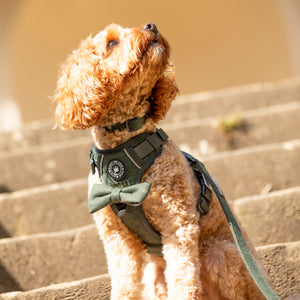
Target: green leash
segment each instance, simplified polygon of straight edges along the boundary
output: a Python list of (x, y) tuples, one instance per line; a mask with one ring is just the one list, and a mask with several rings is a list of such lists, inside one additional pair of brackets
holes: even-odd
[(234, 217), (223, 194), (209, 174), (204, 165), (199, 161), (194, 158), (190, 155), (186, 153), (184, 154), (190, 161), (196, 169), (205, 174), (217, 196), (229, 224), (233, 236), (238, 249), (245, 264), (252, 278), (256, 284), (267, 300), (280, 300), (280, 299), (270, 286), (261, 272), (258, 267), (255, 260), (252, 255), (246, 243), (239, 226)]

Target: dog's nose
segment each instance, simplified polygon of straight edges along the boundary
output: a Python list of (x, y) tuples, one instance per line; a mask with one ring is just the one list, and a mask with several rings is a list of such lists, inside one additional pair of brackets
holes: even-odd
[(145, 31), (150, 31), (154, 33), (155, 35), (158, 34), (158, 30), (156, 25), (153, 23), (148, 23), (141, 29)]

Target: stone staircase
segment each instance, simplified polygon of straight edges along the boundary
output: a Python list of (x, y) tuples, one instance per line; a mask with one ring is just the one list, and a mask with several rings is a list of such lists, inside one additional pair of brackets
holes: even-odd
[[(247, 230), (270, 277), (275, 290), (282, 299), (300, 299), (300, 118), (300, 78), (273, 83), (258, 84), (178, 97), (166, 119), (161, 125), (168, 134), (184, 150), (192, 153), (202, 160), (212, 175), (221, 185), (243, 225)], [(103, 249), (87, 207), (87, 175), (89, 171), (89, 160), (88, 153), (93, 142), (88, 131), (66, 132), (52, 129), (53, 121), (42, 121), (25, 125), (19, 132), (0, 133), (0, 299), (6, 300), (49, 299), (109, 299), (110, 285)], [(231, 125), (222, 130), (220, 124)]]

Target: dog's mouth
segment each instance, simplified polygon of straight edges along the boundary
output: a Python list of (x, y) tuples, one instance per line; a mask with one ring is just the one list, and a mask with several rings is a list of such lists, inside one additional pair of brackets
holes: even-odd
[(156, 36), (148, 42), (148, 44), (145, 48), (144, 54), (154, 49), (155, 48), (159, 48), (160, 50), (164, 50), (165, 47), (163, 42), (162, 39), (158, 33), (157, 36)]
[(160, 45), (161, 47), (161, 43), (156, 39), (153, 40), (153, 41), (149, 43), (147, 48), (149, 48), (153, 46), (155, 47), (156, 46)]
[(155, 37), (152, 42), (149, 43), (148, 47), (152, 46), (156, 44), (160, 44), (157, 38)]

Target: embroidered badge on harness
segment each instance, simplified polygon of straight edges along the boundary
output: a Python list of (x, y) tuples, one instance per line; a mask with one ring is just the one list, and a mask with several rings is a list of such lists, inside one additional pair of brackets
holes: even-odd
[(126, 174), (126, 171), (124, 163), (122, 161), (115, 159), (113, 160), (112, 160), (108, 163), (108, 167), (107, 169), (109, 176), (113, 179), (117, 181), (123, 180)]

